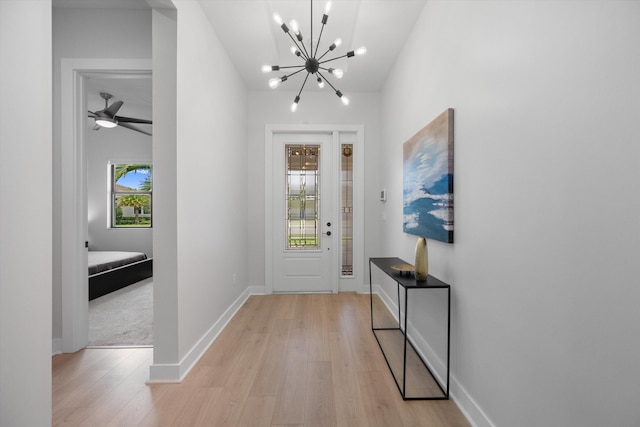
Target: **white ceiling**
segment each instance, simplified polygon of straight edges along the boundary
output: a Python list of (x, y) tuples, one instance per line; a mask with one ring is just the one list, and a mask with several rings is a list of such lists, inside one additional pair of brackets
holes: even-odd
[(88, 94), (87, 101), (87, 109), (94, 112), (105, 108), (105, 100), (98, 95), (103, 92), (113, 95), (113, 97), (108, 103), (109, 105), (116, 100), (124, 101), (117, 114), (120, 116), (131, 117), (151, 120), (152, 102), (152, 82), (151, 75), (145, 74), (109, 74), (99, 75), (88, 75), (87, 79), (86, 88)]
[[(325, 52), (330, 44), (338, 37), (342, 38), (344, 44), (323, 59), (330, 59), (362, 46), (368, 47), (366, 56), (339, 60), (331, 63), (332, 68), (342, 68), (345, 72), (345, 77), (334, 84), (343, 92), (366, 91), (379, 91), (425, 3), (425, 0), (333, 0), (328, 22), (323, 31), (319, 52)], [(311, 1), (302, 0), (201, 0), (202, 6), (246, 85), (251, 90), (270, 90), (267, 83), (269, 78), (283, 73), (264, 74), (260, 71), (262, 64), (277, 65), (302, 65), (303, 61), (291, 54), (290, 49), (293, 43), (272, 18), (273, 12), (278, 12), (287, 24), (294, 18), (298, 21), (308, 49), (308, 43), (311, 27)], [(321, 21), (326, 2), (315, 0), (313, 4), (313, 35), (316, 40), (321, 30)], [(307, 73), (300, 73), (295, 79), (284, 84), (291, 84), (291, 90), (298, 90)], [(317, 86), (312, 82), (308, 82), (309, 88)]]
[[(379, 91), (427, 0), (331, 0), (332, 6), (327, 24), (324, 29), (318, 52), (325, 52), (330, 44), (338, 37), (342, 38), (343, 44), (323, 59), (329, 59), (361, 46), (367, 46), (367, 55), (341, 59), (325, 65), (343, 69), (346, 75), (340, 80), (329, 77), (334, 86), (346, 94), (359, 91)], [(270, 90), (267, 83), (270, 77), (282, 76), (283, 72), (264, 74), (260, 70), (263, 64), (276, 65), (302, 65), (303, 61), (290, 53), (292, 41), (272, 19), (273, 12), (278, 12), (287, 24), (294, 18), (298, 21), (307, 46), (311, 28), (311, 0), (198, 0), (246, 86), (250, 90)], [(147, 9), (149, 4), (144, 0), (53, 0), (54, 7)], [(132, 100), (121, 98), (126, 103), (132, 104), (135, 98), (151, 97), (150, 85), (136, 89), (136, 80), (117, 79), (101, 81), (97, 90), (111, 91), (119, 97), (131, 97)], [(314, 40), (318, 38), (326, 1), (316, 0), (313, 4), (313, 30)], [(285, 90), (298, 91), (307, 73), (302, 72), (281, 85)], [(304, 90), (318, 90), (316, 84), (309, 80)], [(95, 92), (97, 102), (103, 102)]]
[(149, 9), (149, 7), (145, 0), (52, 0), (53, 7), (66, 8), (111, 8), (134, 9)]

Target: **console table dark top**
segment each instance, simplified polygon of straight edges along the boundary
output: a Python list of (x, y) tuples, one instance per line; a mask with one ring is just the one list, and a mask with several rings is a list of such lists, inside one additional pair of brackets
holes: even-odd
[(407, 264), (407, 262), (397, 257), (385, 257), (375, 258), (373, 257), (369, 259), (371, 263), (379, 267), (382, 271), (395, 280), (402, 286), (406, 288), (449, 288), (449, 285), (434, 277), (429, 274), (426, 282), (418, 282), (413, 274), (411, 275), (401, 275), (399, 271), (392, 269), (391, 266), (401, 264)]

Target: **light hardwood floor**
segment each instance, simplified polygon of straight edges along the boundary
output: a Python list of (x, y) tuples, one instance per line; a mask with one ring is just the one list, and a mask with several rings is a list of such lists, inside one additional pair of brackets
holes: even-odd
[(58, 355), (53, 358), (53, 426), (346, 426), (469, 426), (468, 422), (453, 401), (403, 401), (371, 331), (368, 295), (343, 293), (339, 294), (251, 296), (181, 384), (145, 384), (152, 361), (152, 348), (118, 349), (86, 349), (73, 354)]

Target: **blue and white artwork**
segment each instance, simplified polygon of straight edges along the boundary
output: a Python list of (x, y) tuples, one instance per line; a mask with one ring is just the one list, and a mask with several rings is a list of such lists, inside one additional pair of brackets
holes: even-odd
[(403, 232), (453, 244), (453, 109), (447, 109), (410, 139), (403, 146), (403, 219)]

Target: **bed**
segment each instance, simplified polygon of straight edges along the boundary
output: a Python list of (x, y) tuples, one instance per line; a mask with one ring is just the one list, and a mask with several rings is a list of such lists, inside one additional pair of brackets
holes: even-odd
[(88, 251), (88, 258), (89, 288), (89, 301), (152, 276), (152, 258), (147, 257), (145, 253), (135, 252), (111, 251)]

